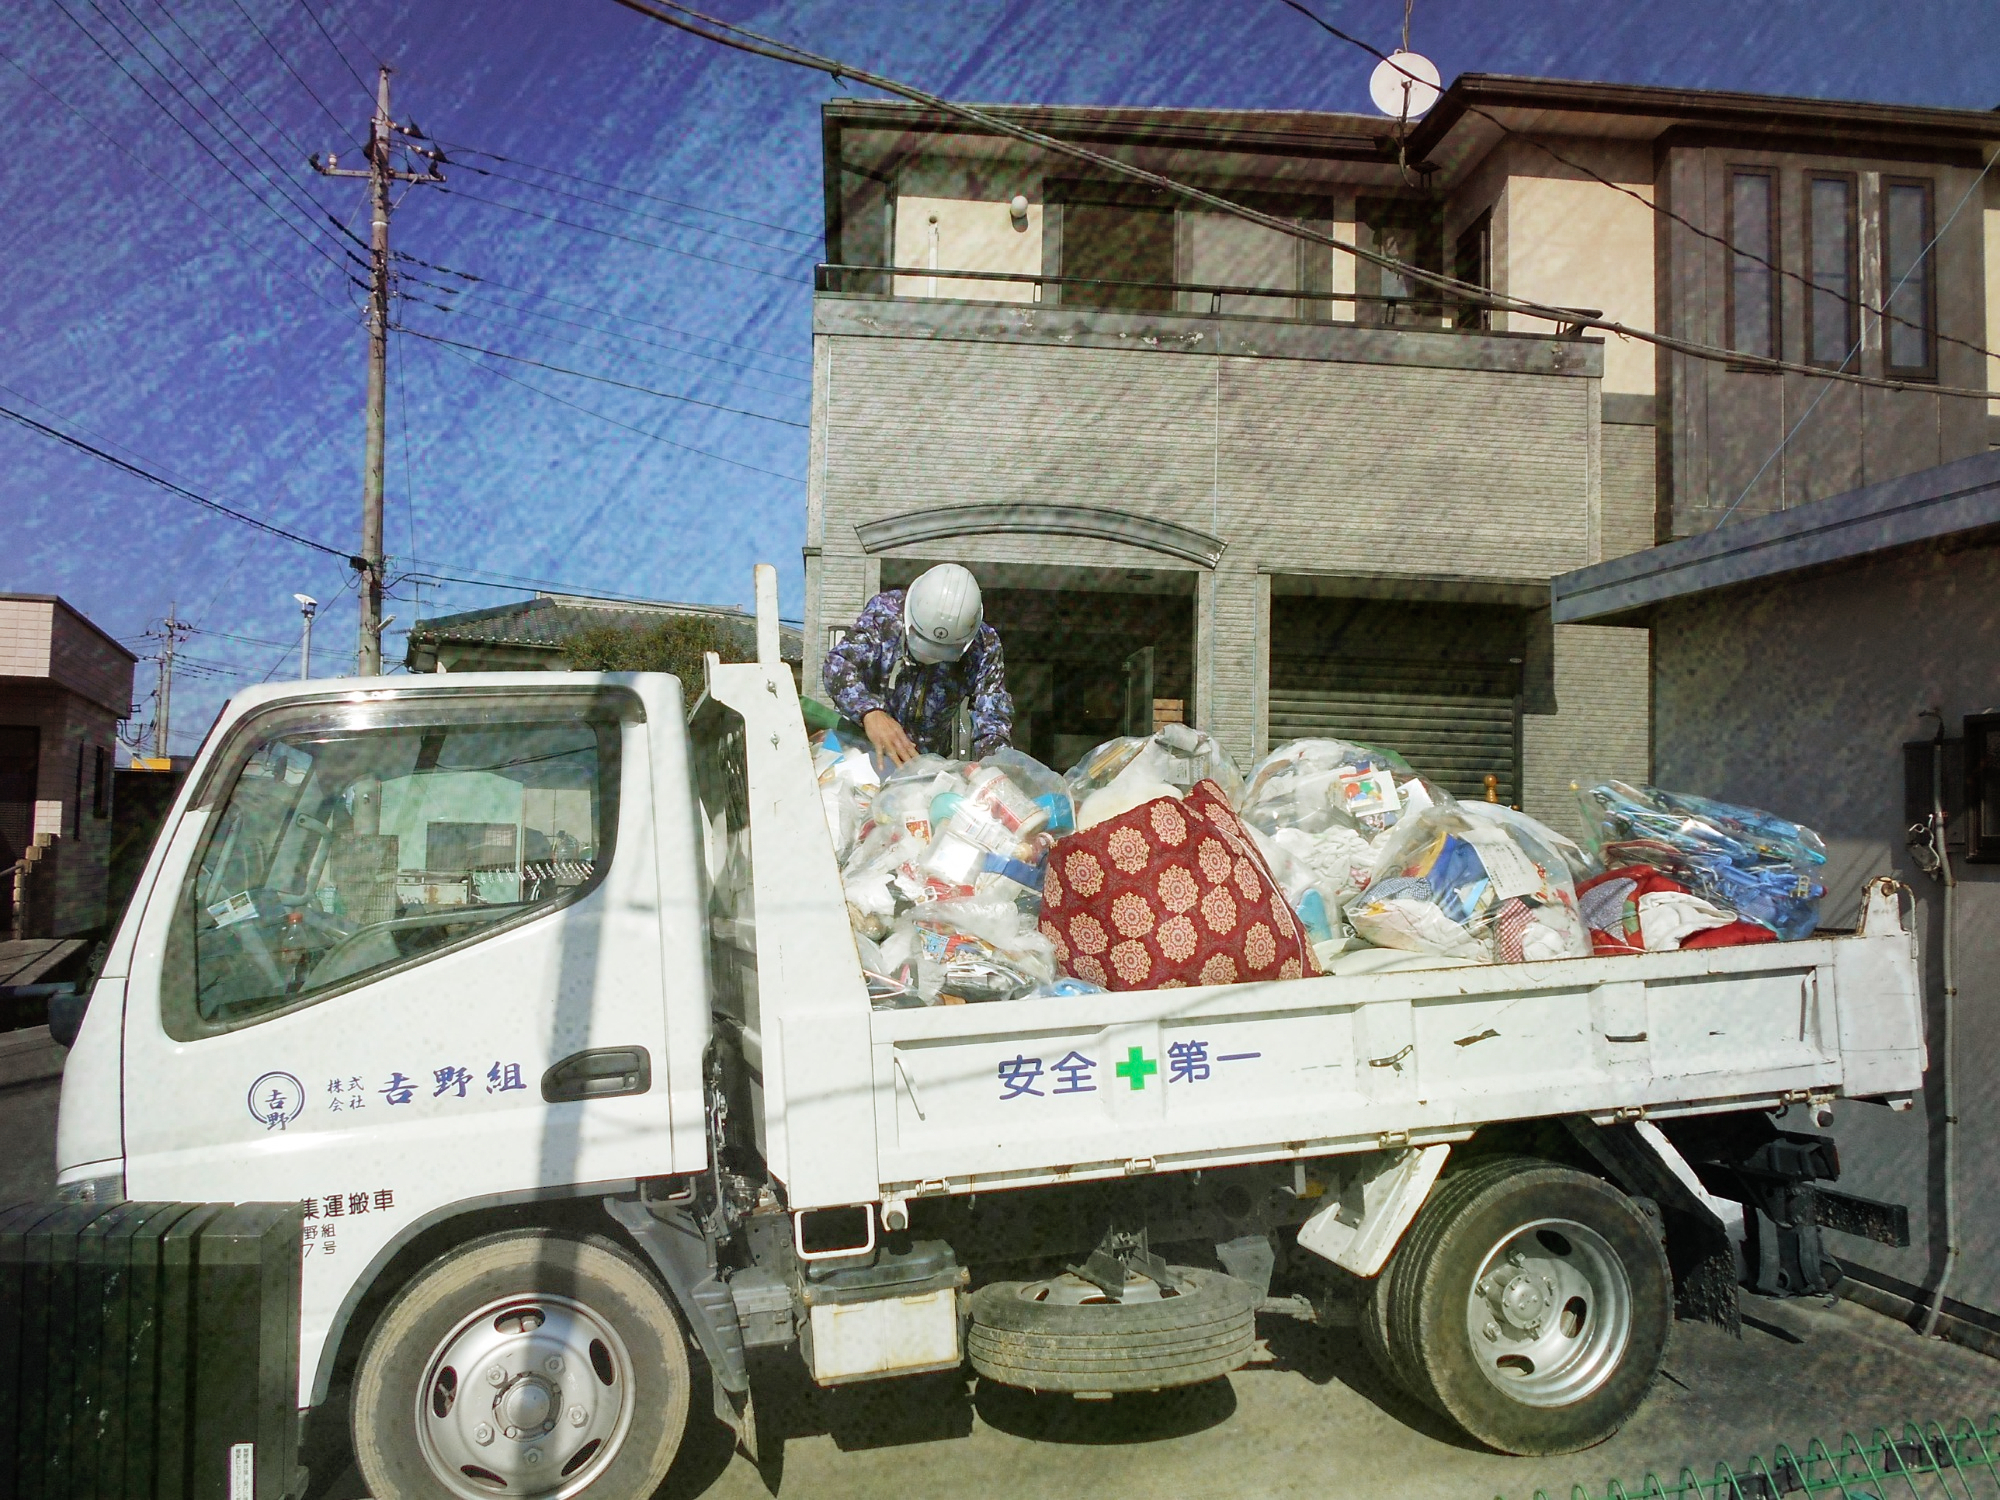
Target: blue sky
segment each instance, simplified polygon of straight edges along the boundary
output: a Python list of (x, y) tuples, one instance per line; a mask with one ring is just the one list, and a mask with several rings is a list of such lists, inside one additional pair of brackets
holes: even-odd
[[(10, 125), (0, 246), (8, 318), (0, 401), (227, 504), (334, 547), (358, 549), (365, 342), (334, 216), (365, 237), (360, 185), (315, 178), (301, 153), (357, 147), (377, 58), (396, 68), (396, 113), (456, 149), (448, 190), (413, 189), (395, 215), (397, 248), (480, 281), (417, 267), (399, 316), (414, 330), (776, 419), (716, 411), (398, 335), (390, 359), (387, 534), (392, 576), (475, 570), (594, 591), (709, 602), (746, 602), (753, 561), (778, 563), (787, 614), (800, 610), (806, 432), (812, 263), (820, 250), (819, 104), (838, 89), (826, 78), (717, 49), (598, 0), (36, 0), (0, 17), (0, 87)], [(1270, 0), (950, 0), (715, 3), (730, 18), (954, 97), (973, 100), (1367, 110), (1368, 61)], [(0, 422), (0, 590), (60, 594), (139, 652), (172, 603), (202, 631), (183, 649), (198, 675), (176, 680), (174, 748), (190, 749), (233, 684), (296, 672), (294, 590), (327, 601), (314, 641), (319, 672), (352, 663), (355, 603), (344, 563), (203, 511), (10, 423)], [(2000, 101), (1991, 43), (2000, 4), (1416, 2), (1411, 42), (1451, 76), (1480, 71), (1984, 108)], [(522, 597), (499, 589), (404, 580), (384, 655), (398, 660), (412, 618)], [(1323, 0), (1322, 14), (1388, 49), (1403, 20), (1396, 0)], [(149, 717), (154, 670), (141, 664), (139, 719)]]

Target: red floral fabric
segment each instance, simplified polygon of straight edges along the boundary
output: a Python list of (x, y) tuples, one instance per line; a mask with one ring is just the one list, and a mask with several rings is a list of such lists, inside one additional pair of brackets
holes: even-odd
[(1044, 877), (1041, 931), (1048, 937), (1065, 972), (1118, 991), (1296, 978), (1320, 972), (1303, 928), (1218, 786), (1205, 780), (1180, 801), (1163, 797), (1055, 844)]

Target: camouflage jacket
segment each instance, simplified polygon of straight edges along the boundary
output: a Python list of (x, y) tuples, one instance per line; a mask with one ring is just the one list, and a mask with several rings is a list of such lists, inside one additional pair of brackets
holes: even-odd
[(1010, 743), (1014, 705), (1007, 691), (1001, 640), (992, 626), (984, 623), (961, 659), (935, 666), (915, 662), (906, 654), (903, 627), (904, 590), (891, 588), (880, 593), (867, 604), (844, 639), (829, 651), (823, 670), (824, 688), (841, 714), (859, 725), (869, 711), (884, 710), (897, 720), (921, 752), (950, 756), (957, 752), (958, 705), (969, 698), (972, 729), (971, 755), (975, 757)]

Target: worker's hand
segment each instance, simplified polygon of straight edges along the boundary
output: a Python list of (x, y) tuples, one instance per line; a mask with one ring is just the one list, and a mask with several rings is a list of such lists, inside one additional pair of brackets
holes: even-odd
[(885, 711), (875, 710), (867, 713), (863, 718), (862, 727), (874, 747), (900, 766), (914, 759), (919, 752), (897, 719)]

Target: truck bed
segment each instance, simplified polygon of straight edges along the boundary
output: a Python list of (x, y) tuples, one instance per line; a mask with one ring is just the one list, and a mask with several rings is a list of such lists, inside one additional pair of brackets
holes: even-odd
[(1893, 896), (1872, 897), (1863, 933), (1745, 947), (900, 1010), (872, 1010), (859, 970), (795, 691), (783, 668), (710, 666), (709, 699), (694, 718), (709, 846), (717, 988), (755, 1083), (760, 1145), (796, 1209), (1459, 1141), (1489, 1122), (1579, 1114), (1603, 1121), (1778, 1105), (1791, 1098), (1907, 1096), (1919, 1086), (1925, 1058), (1915, 939), (1903, 929)]

